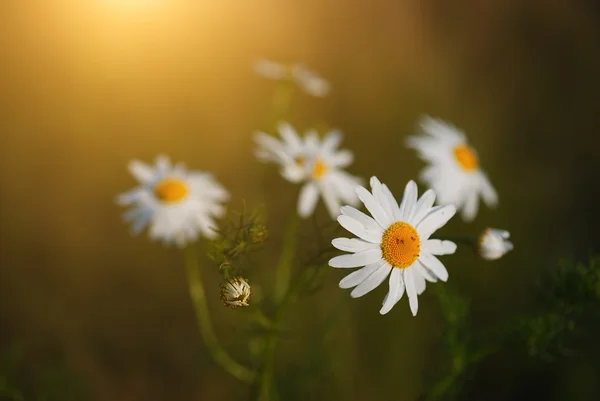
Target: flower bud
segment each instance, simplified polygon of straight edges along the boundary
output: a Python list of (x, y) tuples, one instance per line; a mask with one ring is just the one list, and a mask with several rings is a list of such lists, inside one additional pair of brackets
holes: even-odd
[(477, 252), (480, 257), (486, 260), (495, 260), (500, 258), (505, 254), (513, 249), (513, 243), (507, 240), (510, 236), (509, 231), (491, 228), (486, 228), (479, 237), (477, 243)]
[(234, 309), (241, 306), (245, 307), (249, 306), (248, 302), (252, 294), (252, 289), (245, 278), (241, 277), (235, 277), (226, 281), (221, 288), (221, 299), (224, 301), (225, 305)]
[(250, 229), (249, 233), (250, 237), (250, 240), (252, 244), (260, 244), (265, 242), (268, 236), (268, 232), (266, 226), (260, 223), (255, 223)]

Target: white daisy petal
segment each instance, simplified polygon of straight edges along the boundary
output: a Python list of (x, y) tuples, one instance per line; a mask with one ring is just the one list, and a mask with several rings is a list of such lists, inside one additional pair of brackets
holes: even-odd
[(354, 252), (354, 253), (370, 249), (378, 248), (378, 245), (376, 244), (359, 239), (353, 238), (352, 239), (346, 238), (337, 238), (332, 241), (332, 245), (336, 248), (342, 251), (350, 252)]
[(323, 140), (322, 144), (322, 148), (321, 148), (324, 153), (329, 153), (334, 152), (339, 145), (341, 141), (342, 137), (342, 133), (338, 130), (333, 130), (328, 132)]
[(481, 173), (480, 178), (480, 182), (479, 186), (481, 193), (482, 198), (488, 207), (495, 207), (498, 203), (498, 197), (497, 193), (491, 184), (489, 180), (485, 174)]
[(379, 243), (381, 240), (382, 233), (374, 231), (368, 229), (353, 218), (345, 215), (340, 215), (337, 219), (341, 226), (353, 234), (362, 239), (369, 242), (375, 243)]
[(304, 142), (304, 146), (307, 152), (312, 153), (313, 153), (317, 152), (320, 148), (320, 143), (317, 131), (311, 130), (305, 134)]
[(340, 202), (332, 187), (331, 183), (324, 180), (322, 180), (319, 185), (322, 196), (327, 209), (331, 217), (335, 219), (340, 213)]
[(418, 309), (418, 300), (417, 289), (415, 283), (414, 274), (412, 268), (408, 268), (403, 270), (403, 276), (407, 295), (409, 299), (409, 303), (411, 312), (413, 316), (416, 316)]
[(399, 205), (400, 213), (400, 220), (407, 222), (412, 215), (417, 201), (418, 190), (415, 182), (411, 180), (407, 183), (400, 206)]
[(382, 184), (382, 188), (384, 196), (387, 198), (387, 202), (392, 212), (392, 216), (393, 220), (399, 221), (401, 218), (400, 210), (399, 205), (396, 199), (389, 189), (385, 184)]
[(371, 217), (351, 206), (344, 206), (340, 208), (341, 213), (354, 219), (366, 228), (367, 230), (383, 234), (383, 230), (381, 226)]
[(310, 183), (305, 184), (301, 190), (298, 202), (298, 214), (304, 218), (312, 214), (315, 208), (318, 198), (319, 193), (317, 184), (313, 182), (308, 182)]
[(281, 141), (280, 141), (274, 137), (263, 132), (255, 132), (253, 136), (254, 141), (266, 151), (276, 153), (284, 153), (284, 146)]
[(339, 288), (345, 289), (354, 287), (358, 285), (362, 282), (381, 266), (382, 262), (375, 262), (377, 263), (370, 264), (345, 276), (339, 283)]
[(425, 278), (421, 275), (419, 271), (415, 269), (413, 272), (413, 278), (415, 285), (417, 295), (420, 295), (425, 291), (426, 287), (426, 283)]
[(382, 207), (377, 201), (371, 193), (365, 188), (361, 186), (356, 186), (356, 192), (359, 198), (373, 217), (382, 228), (387, 228), (392, 222), (385, 212)]
[(329, 266), (337, 268), (351, 268), (363, 266), (376, 262), (381, 259), (381, 250), (377, 248), (369, 249), (352, 254), (348, 254), (334, 257), (329, 262)]
[(416, 271), (420, 273), (427, 281), (433, 282), (437, 282), (438, 280), (437, 276), (430, 270), (425, 266), (418, 260), (416, 260), (412, 267), (416, 269)]
[(168, 156), (164, 155), (159, 155), (155, 160), (155, 165), (159, 173), (159, 174), (163, 175), (167, 173), (172, 168), (171, 164), (170, 159)]
[(285, 142), (294, 150), (298, 151), (302, 150), (303, 146), (302, 142), (300, 138), (292, 126), (289, 123), (283, 122), (279, 124), (278, 129), (280, 135)]
[(389, 291), (384, 300), (383, 305), (380, 311), (381, 315), (387, 314), (393, 307), (401, 298), (404, 293), (404, 283), (402, 279), (402, 274), (400, 269), (393, 269), (390, 275), (389, 282)]
[(463, 207), (461, 215), (464, 221), (468, 222), (472, 221), (475, 217), (477, 213), (479, 204), (479, 200), (476, 192), (473, 192), (466, 196), (466, 201)]
[(393, 268), (387, 263), (383, 262), (381, 266), (374, 272), (370, 275), (363, 281), (355, 287), (351, 293), (351, 297), (356, 298), (363, 296), (377, 287), (384, 281), (390, 272)]
[(340, 168), (344, 168), (349, 166), (354, 161), (354, 156), (352, 152), (348, 150), (341, 150), (332, 155), (329, 159), (331, 165)]
[(280, 80), (286, 77), (287, 73), (287, 68), (282, 64), (264, 58), (260, 58), (255, 61), (253, 67), (255, 72), (263, 77), (276, 80)]
[(409, 221), (411, 225), (415, 226), (418, 225), (431, 209), (435, 201), (436, 196), (433, 190), (430, 189), (425, 192), (417, 202), (415, 207), (414, 212)]
[(147, 164), (142, 162), (138, 160), (132, 160), (128, 166), (130, 172), (139, 183), (145, 184), (152, 180), (155, 176), (153, 168)]
[(395, 215), (393, 207), (394, 205), (390, 203), (387, 194), (384, 193), (383, 187), (379, 180), (375, 177), (371, 177), (370, 182), (371, 187), (373, 192), (373, 195), (377, 201), (383, 208), (389, 220), (391, 221), (395, 220)]
[(446, 205), (433, 208), (416, 227), (418, 233), (422, 242), (426, 240), (431, 236), (431, 234), (446, 224), (451, 217), (455, 215), (456, 209), (453, 205)]
[(436, 276), (441, 280), (445, 282), (448, 278), (448, 271), (442, 263), (437, 257), (430, 253), (426, 252), (422, 252), (419, 256), (418, 260)]
[(457, 248), (457, 246), (453, 241), (434, 239), (430, 239), (425, 242), (425, 249), (434, 255), (441, 255), (454, 254)]
[(282, 168), (281, 173), (282, 177), (288, 181), (294, 183), (298, 183), (302, 181), (305, 177), (305, 170), (300, 167), (296, 164), (287, 164)]

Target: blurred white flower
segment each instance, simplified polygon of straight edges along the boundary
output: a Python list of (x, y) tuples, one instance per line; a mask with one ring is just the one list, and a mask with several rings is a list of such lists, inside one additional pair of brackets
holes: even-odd
[(341, 203), (356, 205), (359, 201), (354, 190), (355, 186), (361, 182), (360, 178), (351, 175), (343, 170), (353, 162), (353, 154), (348, 150), (337, 150), (342, 138), (342, 133), (336, 130), (329, 131), (321, 141), (316, 131), (308, 131), (303, 138), (298, 135), (292, 126), (287, 123), (280, 123), (278, 129), (281, 140), (261, 132), (255, 133), (255, 140), (259, 146), (256, 152), (258, 159), (265, 162), (275, 162), (281, 166), (281, 175), (287, 180), (293, 183), (305, 183), (301, 189), (298, 202), (298, 212), (301, 217), (308, 217), (313, 213), (320, 194), (332, 218), (338, 217)]
[(480, 169), (478, 157), (474, 148), (468, 145), (465, 134), (453, 126), (441, 121), (425, 116), (419, 122), (424, 135), (407, 138), (407, 145), (417, 151), (420, 158), (430, 164), (420, 172), (420, 179), (430, 187), (435, 190), (440, 202), (446, 204), (454, 204), (462, 212), (462, 216), (465, 221), (472, 221), (478, 212), (479, 194), (489, 207), (495, 207), (498, 201), (497, 194), (484, 172)]
[(294, 82), (303, 90), (310, 95), (318, 97), (322, 97), (328, 94), (330, 87), (329, 82), (322, 78), (315, 72), (300, 64), (287, 65), (279, 63), (264, 58), (260, 58), (255, 61), (254, 66), (255, 72), (264, 77), (275, 80), (286, 80)]
[(137, 234), (150, 224), (149, 234), (152, 239), (161, 239), (167, 244), (173, 242), (182, 248), (187, 243), (197, 239), (199, 233), (210, 240), (218, 234), (213, 230), (216, 226), (213, 218), (222, 216), (225, 210), (221, 203), (227, 200), (229, 196), (227, 191), (208, 173), (200, 171), (187, 171), (183, 164), (179, 163), (173, 166), (168, 157), (161, 155), (156, 158), (154, 166), (135, 160), (131, 161), (128, 166), (129, 170), (136, 180), (140, 183), (139, 187), (118, 196), (117, 203), (124, 206), (133, 206), (124, 215), (124, 220), (133, 224), (132, 233)]
[(336, 238), (331, 242), (337, 249), (353, 253), (332, 258), (329, 262), (330, 267), (347, 268), (364, 267), (344, 277), (339, 284), (340, 288), (354, 288), (350, 295), (355, 298), (362, 296), (376, 288), (389, 276), (389, 291), (384, 299), (380, 314), (387, 314), (400, 299), (406, 290), (412, 315), (416, 315), (418, 310), (418, 295), (422, 294), (426, 287), (425, 280), (432, 282), (448, 280), (448, 273), (445, 267), (435, 255), (443, 255), (455, 253), (456, 243), (429, 238), (435, 231), (445, 225), (456, 212), (455, 206), (451, 205), (432, 207), (435, 200), (435, 192), (431, 189), (427, 191), (418, 200), (418, 189), (414, 181), (410, 181), (406, 186), (400, 206), (386, 185), (381, 183), (375, 176), (370, 181), (372, 192), (360, 186), (355, 189), (358, 195), (373, 218), (348, 205), (341, 208), (342, 215), (338, 217), (338, 222), (347, 230), (360, 238)]
[(252, 289), (247, 280), (242, 277), (235, 277), (226, 281), (221, 287), (220, 295), (226, 306), (230, 307), (234, 309), (241, 306), (245, 307), (249, 306), (249, 300), (252, 295)]
[(505, 230), (490, 228), (486, 228), (479, 237), (477, 241), (477, 251), (480, 257), (487, 260), (495, 260), (500, 258), (515, 247), (513, 245), (508, 239), (510, 237), (510, 233)]

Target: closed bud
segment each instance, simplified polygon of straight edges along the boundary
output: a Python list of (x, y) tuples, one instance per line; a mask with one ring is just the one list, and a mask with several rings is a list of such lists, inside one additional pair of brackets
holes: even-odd
[(507, 240), (510, 236), (509, 231), (491, 228), (486, 228), (479, 237), (477, 243), (477, 252), (480, 257), (486, 260), (495, 260), (500, 258), (505, 254), (514, 248), (513, 243)]
[(241, 277), (235, 277), (226, 281), (221, 288), (221, 298), (224, 302), (226, 306), (233, 308), (249, 306), (249, 300), (252, 295), (252, 289), (245, 278)]

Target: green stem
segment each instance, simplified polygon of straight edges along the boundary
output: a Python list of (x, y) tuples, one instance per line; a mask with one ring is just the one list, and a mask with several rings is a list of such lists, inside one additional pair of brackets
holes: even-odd
[[(278, 334), (279, 330), (272, 330), (268, 336), (266, 341), (263, 360), (264, 361), (258, 385), (258, 392), (257, 401), (268, 401), (276, 399), (277, 395), (273, 390), (273, 384), (275, 357), (276, 346), (279, 339)], [(276, 325), (280, 325), (287, 309), (289, 307), (299, 291), (304, 280), (304, 275), (314, 269), (304, 269), (297, 271), (291, 286), (277, 307), (273, 321)]]
[(196, 250), (192, 244), (185, 249), (185, 264), (190, 295), (195, 310), (198, 327), (202, 338), (212, 357), (223, 369), (236, 378), (243, 382), (250, 383), (255, 379), (256, 373), (235, 361), (220, 345), (212, 326), (206, 301), (204, 288), (198, 265)]
[(296, 248), (296, 234), (299, 224), (299, 217), (295, 212), (290, 219), (286, 227), (283, 240), (283, 248), (279, 260), (275, 274), (275, 291), (274, 295), (276, 304), (282, 301), (283, 298), (287, 291), (290, 280), (292, 263)]

